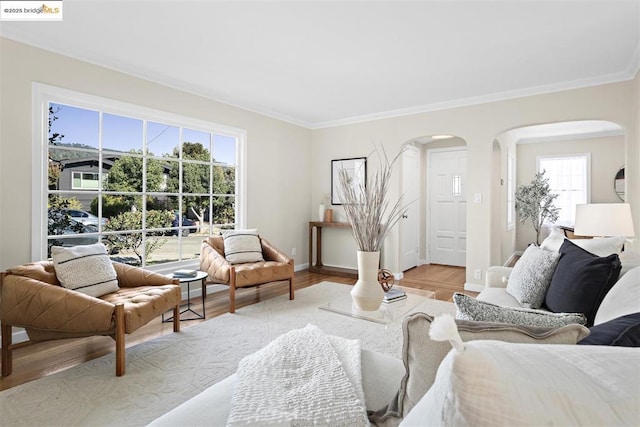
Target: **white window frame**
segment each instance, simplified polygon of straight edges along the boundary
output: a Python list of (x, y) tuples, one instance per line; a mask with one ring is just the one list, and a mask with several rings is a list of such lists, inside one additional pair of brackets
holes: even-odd
[[(32, 83), (32, 178), (32, 201), (31, 224), (32, 235), (31, 252), (32, 261), (46, 259), (47, 253), (47, 212), (46, 195), (48, 191), (48, 177), (46, 172), (48, 164), (48, 108), (50, 103), (58, 103), (151, 121), (234, 137), (236, 138), (236, 200), (235, 219), (237, 228), (246, 228), (247, 205), (246, 152), (246, 130), (218, 124), (123, 102), (39, 83)], [(193, 260), (184, 260), (186, 264), (193, 263)]]
[[(586, 164), (585, 179), (586, 203), (590, 203), (591, 189), (591, 153), (571, 153), (569, 154), (541, 155), (536, 157), (536, 172), (542, 172), (540, 166), (541, 160), (550, 159), (573, 159), (575, 158), (584, 159)], [(572, 225), (575, 221), (575, 208), (573, 211), (573, 218), (569, 220), (567, 224), (561, 220), (557, 223), (560, 225)], [(545, 177), (550, 177), (546, 173)]]

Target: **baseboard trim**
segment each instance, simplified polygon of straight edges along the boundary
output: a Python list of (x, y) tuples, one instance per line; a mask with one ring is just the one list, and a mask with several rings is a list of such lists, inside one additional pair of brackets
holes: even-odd
[(481, 292), (485, 287), (484, 285), (476, 284), (465, 282), (464, 286), (464, 290), (467, 291), (477, 292)]

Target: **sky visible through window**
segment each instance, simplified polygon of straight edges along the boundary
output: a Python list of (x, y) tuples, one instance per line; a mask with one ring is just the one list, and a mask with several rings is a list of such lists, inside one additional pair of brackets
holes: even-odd
[[(51, 125), (52, 132), (63, 134), (62, 144), (80, 144), (98, 149), (99, 145), (99, 113), (93, 110), (52, 103), (56, 118)], [(103, 118), (103, 149), (118, 152), (127, 152), (131, 150), (142, 150), (143, 126), (143, 120), (104, 113)], [(164, 157), (173, 156), (174, 148), (179, 145), (179, 128), (166, 124), (147, 121), (147, 144), (149, 152), (158, 157)], [(235, 150), (236, 145), (234, 137), (213, 133), (213, 156), (215, 161), (230, 165), (236, 165)], [(209, 132), (192, 129), (183, 128), (183, 142), (200, 143), (210, 150)]]

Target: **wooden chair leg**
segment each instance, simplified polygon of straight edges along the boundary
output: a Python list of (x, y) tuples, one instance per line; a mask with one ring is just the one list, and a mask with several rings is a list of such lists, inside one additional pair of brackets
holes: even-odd
[(294, 300), (294, 283), (293, 278), (292, 276), (289, 280), (289, 298), (290, 300)]
[(175, 306), (173, 310), (173, 331), (176, 332), (180, 332), (180, 303), (177, 303), (179, 304)]
[(2, 374), (3, 377), (11, 375), (12, 369), (12, 329), (11, 325), (7, 325), (3, 323), (1, 324), (2, 342), (1, 352)]
[(125, 323), (124, 304), (117, 304), (115, 308), (116, 313), (116, 317), (115, 321), (116, 325), (115, 337), (116, 353), (116, 376), (123, 376), (125, 373)]
[(231, 267), (230, 276), (229, 295), (230, 305), (229, 312), (231, 313), (235, 313), (235, 292), (236, 290), (235, 283), (236, 278), (235, 273), (235, 269)]

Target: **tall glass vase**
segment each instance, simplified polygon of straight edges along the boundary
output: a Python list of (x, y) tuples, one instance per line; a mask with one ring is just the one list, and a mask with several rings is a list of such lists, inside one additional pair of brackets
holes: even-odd
[(384, 291), (378, 281), (378, 274), (380, 255), (380, 251), (373, 252), (357, 251), (358, 275), (358, 279), (351, 292), (353, 301), (357, 308), (364, 311), (376, 311), (380, 306), (384, 297)]

